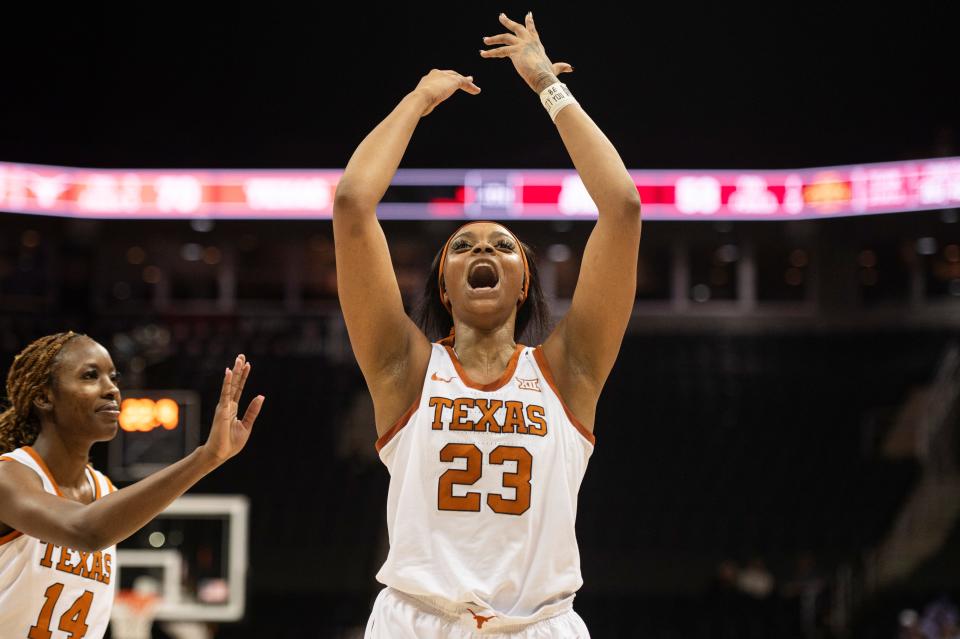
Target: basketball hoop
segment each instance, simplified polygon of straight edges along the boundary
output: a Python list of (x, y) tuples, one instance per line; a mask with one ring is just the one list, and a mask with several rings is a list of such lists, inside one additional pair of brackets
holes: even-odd
[(161, 597), (153, 593), (130, 590), (121, 590), (116, 595), (112, 609), (110, 626), (112, 637), (116, 639), (151, 639), (151, 631)]

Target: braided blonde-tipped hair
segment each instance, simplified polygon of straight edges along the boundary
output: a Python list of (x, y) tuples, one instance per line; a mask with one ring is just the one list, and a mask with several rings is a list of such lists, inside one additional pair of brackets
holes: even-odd
[(6, 393), (11, 406), (0, 414), (0, 454), (31, 444), (36, 440), (40, 429), (40, 421), (34, 410), (34, 400), (52, 381), (53, 369), (59, 354), (67, 343), (82, 334), (69, 331), (39, 338), (22, 350), (15, 358), (7, 376)]

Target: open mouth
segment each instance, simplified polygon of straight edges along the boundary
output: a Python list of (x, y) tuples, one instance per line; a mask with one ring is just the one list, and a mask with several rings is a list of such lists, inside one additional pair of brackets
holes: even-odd
[(499, 276), (495, 268), (490, 263), (478, 263), (472, 267), (468, 274), (467, 282), (471, 289), (494, 288), (499, 284)]

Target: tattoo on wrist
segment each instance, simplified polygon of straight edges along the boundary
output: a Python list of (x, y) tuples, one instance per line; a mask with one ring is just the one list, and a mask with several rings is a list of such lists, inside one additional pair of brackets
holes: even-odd
[(541, 67), (537, 72), (534, 78), (534, 91), (538, 94), (551, 85), (558, 82), (558, 78), (549, 67)]

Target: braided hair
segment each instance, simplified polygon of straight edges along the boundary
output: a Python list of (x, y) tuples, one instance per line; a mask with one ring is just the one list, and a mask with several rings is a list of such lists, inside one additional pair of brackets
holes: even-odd
[(67, 343), (82, 334), (69, 331), (39, 338), (27, 346), (15, 357), (7, 377), (6, 392), (11, 406), (0, 414), (0, 455), (35, 442), (40, 430), (40, 421), (34, 410), (34, 399), (52, 382), (54, 366), (61, 351)]

